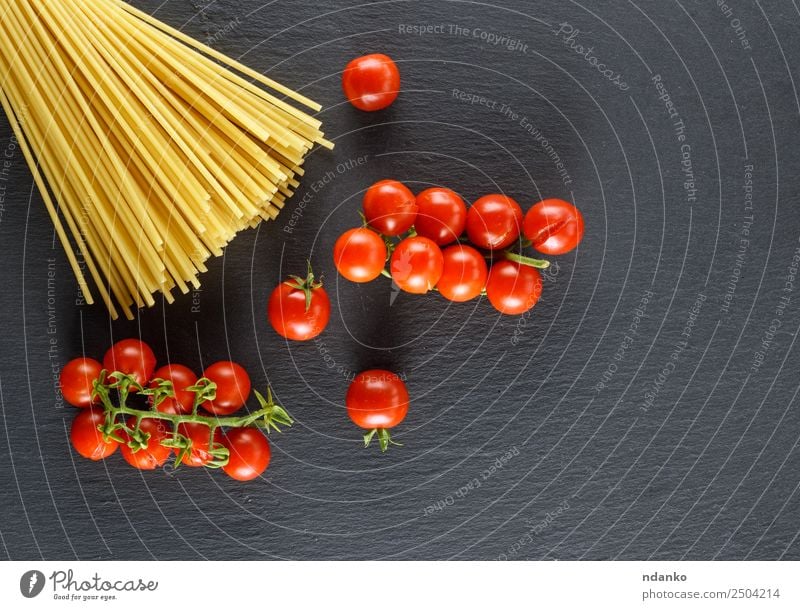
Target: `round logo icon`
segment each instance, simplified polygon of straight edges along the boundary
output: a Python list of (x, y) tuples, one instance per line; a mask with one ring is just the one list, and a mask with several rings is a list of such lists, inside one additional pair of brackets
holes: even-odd
[(23, 596), (27, 598), (33, 598), (40, 594), (45, 585), (45, 577), (43, 573), (37, 570), (30, 570), (23, 574), (20, 580), (20, 590)]

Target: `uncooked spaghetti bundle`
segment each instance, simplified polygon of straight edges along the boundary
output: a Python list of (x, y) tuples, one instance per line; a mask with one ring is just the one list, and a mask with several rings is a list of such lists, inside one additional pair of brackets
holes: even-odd
[[(184, 293), (199, 286), (199, 276), (211, 254), (217, 256), (238, 232), (275, 217), (298, 184), (304, 158), (315, 144), (331, 148), (320, 129), (321, 123), (289, 102), (296, 102), (318, 112), (317, 104), (119, 0), (0, 0), (0, 98), (87, 302), (91, 302), (94, 288), (115, 319), (120, 310), (131, 319), (134, 307), (153, 306), (159, 293), (170, 303), (176, 288)], [(83, 270), (94, 282), (91, 289)]]

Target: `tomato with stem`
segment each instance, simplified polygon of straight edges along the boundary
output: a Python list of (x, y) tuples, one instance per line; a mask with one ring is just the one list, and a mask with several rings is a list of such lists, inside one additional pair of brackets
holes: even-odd
[(503, 260), (493, 264), (489, 272), (486, 288), (487, 297), (496, 310), (504, 314), (517, 315), (524, 313), (532, 308), (539, 299), (542, 291), (542, 282), (540, 273), (536, 268), (507, 260)]
[(218, 415), (229, 415), (241, 408), (246, 402), (250, 394), (251, 388), (251, 380), (246, 370), (239, 364), (229, 361), (220, 361), (206, 368), (203, 376), (216, 384), (216, 395), (214, 399), (202, 402), (201, 406), (208, 412)]
[(441, 246), (454, 242), (463, 233), (466, 225), (467, 211), (466, 206), (462, 198), (451, 189), (438, 187), (433, 187), (420, 192), (416, 197), (418, 212), (415, 227), (417, 234), (428, 238)]
[(346, 397), (346, 406), (348, 415), (355, 425), (368, 431), (364, 434), (365, 447), (369, 445), (373, 437), (377, 436), (382, 453), (386, 451), (390, 444), (399, 444), (392, 441), (389, 430), (402, 422), (407, 415), (409, 404), (409, 395), (405, 384), (397, 374), (385, 370), (374, 369), (361, 372), (356, 376), (350, 385)]
[(165, 413), (173, 414), (190, 413), (194, 407), (195, 392), (186, 389), (193, 386), (199, 381), (197, 375), (186, 366), (178, 364), (170, 364), (162, 367), (154, 372), (149, 387), (154, 389), (158, 384), (154, 381), (158, 379), (172, 382), (174, 397), (165, 397), (158, 405), (158, 410)]
[(340, 274), (350, 281), (361, 283), (372, 281), (380, 275), (384, 268), (387, 256), (387, 249), (384, 240), (372, 230), (365, 228), (354, 228), (345, 232), (337, 239), (334, 249), (334, 263)]
[(370, 112), (384, 109), (393, 103), (399, 94), (400, 86), (400, 74), (396, 64), (391, 58), (383, 54), (368, 54), (354, 59), (348, 63), (342, 75), (342, 84), (345, 95), (352, 105), (361, 110)]
[(116, 451), (120, 443), (111, 437), (105, 438), (100, 428), (104, 426), (106, 418), (104, 410), (96, 407), (90, 407), (80, 411), (74, 419), (71, 426), (70, 435), (71, 442), (76, 451), (83, 457), (96, 461), (106, 458)]
[(443, 249), (443, 271), (436, 287), (443, 297), (453, 302), (464, 302), (472, 299), (480, 295), (486, 284), (488, 273), (487, 264), (482, 254), (472, 247), (462, 244), (456, 244)]
[(477, 247), (493, 250), (506, 248), (519, 238), (523, 217), (519, 204), (513, 198), (500, 194), (491, 194), (480, 198), (472, 204), (467, 213), (466, 230), (470, 241)]
[(228, 463), (222, 468), (225, 473), (232, 478), (239, 481), (247, 481), (257, 478), (267, 469), (271, 456), (271, 452), (269, 444), (263, 433), (254, 427), (245, 427), (228, 430), (220, 439), (221, 444), (229, 450), (229, 456)]
[(407, 292), (417, 294), (424, 294), (433, 289), (441, 277), (443, 269), (443, 258), (441, 250), (433, 241), (425, 237), (418, 236), (406, 238), (399, 243), (392, 254), (390, 264), (391, 277), (400, 289)]
[(313, 339), (323, 332), (330, 320), (330, 300), (321, 282), (316, 280), (309, 264), (307, 278), (292, 276), (275, 288), (270, 296), (268, 304), (268, 318), (274, 330), (280, 335), (289, 340), (306, 341)]
[(195, 467), (203, 467), (210, 463), (214, 458), (212, 451), (214, 443), (217, 439), (217, 433), (212, 440), (210, 427), (202, 423), (192, 422), (186, 422), (178, 425), (177, 428), (178, 433), (188, 439), (190, 443), (189, 448), (183, 452), (180, 462), (186, 466)]
[(398, 236), (409, 230), (414, 224), (417, 218), (418, 208), (414, 194), (404, 185), (400, 182), (395, 180), (382, 180), (368, 187), (363, 199), (363, 207), (365, 219), (369, 225), (383, 235), (390, 236)]
[(556, 255), (565, 254), (576, 248), (582, 239), (584, 231), (584, 222), (582, 214), (572, 203), (559, 199), (551, 198), (539, 202), (530, 208), (524, 217), (523, 230), (526, 237), (535, 249), (545, 254)]
[(69, 361), (63, 368), (60, 374), (59, 383), (63, 397), (68, 403), (76, 407), (85, 408), (99, 401), (99, 397), (92, 399), (94, 383), (99, 377), (103, 367), (99, 361), (91, 358), (81, 357)]
[[(103, 367), (110, 373), (118, 371), (132, 376), (139, 385), (144, 386), (151, 378), (156, 366), (156, 359), (152, 349), (145, 342), (135, 339), (124, 339), (114, 344), (106, 353), (103, 360)], [(137, 391), (134, 387), (130, 391)]]
[[(168, 437), (169, 433), (163, 421), (151, 418), (141, 419), (138, 429), (142, 436), (142, 442), (138, 442), (129, 433), (122, 431), (121, 436), (125, 443), (121, 444), (120, 451), (125, 461), (132, 466), (140, 470), (153, 470), (163, 465), (171, 455), (172, 449), (161, 444)], [(136, 428), (136, 418), (132, 417), (127, 420), (127, 425), (132, 431)]]

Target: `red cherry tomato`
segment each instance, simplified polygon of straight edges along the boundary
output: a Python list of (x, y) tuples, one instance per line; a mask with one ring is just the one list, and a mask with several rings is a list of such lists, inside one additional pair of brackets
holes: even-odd
[(271, 456), (271, 452), (269, 444), (263, 433), (255, 428), (248, 427), (231, 429), (221, 437), (221, 443), (229, 449), (230, 455), (228, 464), (222, 468), (225, 473), (232, 478), (239, 481), (249, 481), (259, 476), (265, 471), (269, 464)]
[(349, 417), (356, 425), (366, 430), (391, 428), (403, 421), (407, 414), (409, 403), (409, 395), (405, 384), (397, 374), (384, 370), (375, 369), (365, 371), (356, 376), (350, 385), (346, 397), (346, 406)]
[[(179, 364), (170, 364), (160, 368), (153, 373), (152, 379), (161, 379), (172, 382), (175, 396), (166, 398), (159, 404), (158, 410), (165, 413), (174, 414), (188, 413), (192, 411), (195, 397), (195, 393), (191, 391), (186, 391), (186, 388), (195, 385), (198, 379), (197, 375), (193, 371), (187, 367)], [(150, 388), (155, 387), (156, 383), (151, 383)]]
[(347, 65), (342, 76), (342, 83), (344, 92), (350, 103), (357, 108), (364, 111), (375, 111), (383, 109), (392, 104), (397, 97), (400, 89), (400, 73), (394, 61), (388, 56), (381, 54), (370, 54), (353, 59)]
[(366, 219), (370, 226), (383, 235), (396, 236), (403, 234), (413, 226), (417, 218), (418, 210), (414, 194), (403, 184), (395, 180), (381, 180), (368, 188), (363, 198), (363, 208)]
[(178, 425), (178, 433), (188, 438), (191, 442), (191, 449), (182, 458), (181, 463), (191, 467), (202, 467), (209, 463), (213, 458), (210, 452), (212, 448), (210, 429), (206, 424), (187, 422)]
[[(306, 341), (314, 338), (321, 334), (328, 324), (330, 317), (330, 299), (321, 284), (313, 282), (313, 276), (309, 276), (304, 285), (299, 279), (292, 279), (285, 281), (275, 288), (270, 297), (268, 304), (268, 318), (274, 330), (280, 335), (287, 339), (299, 341)], [(307, 301), (307, 290), (310, 297)], [(307, 285), (307, 289), (299, 288)]]
[(437, 187), (426, 189), (417, 195), (416, 200), (418, 211), (415, 227), (417, 234), (429, 238), (438, 245), (446, 245), (456, 240), (464, 231), (467, 215), (466, 205), (460, 196), (450, 189)]
[(443, 257), (440, 248), (430, 239), (418, 236), (405, 239), (399, 243), (392, 254), (390, 267), (392, 278), (399, 288), (407, 292), (417, 294), (423, 294), (434, 288), (441, 277), (443, 269)]
[(104, 440), (103, 435), (97, 427), (105, 423), (105, 415), (103, 409), (91, 407), (79, 412), (72, 423), (70, 434), (71, 443), (77, 452), (84, 457), (96, 461), (106, 458), (117, 450), (119, 443), (113, 439)]
[[(122, 444), (120, 448), (122, 455), (126, 462), (135, 468), (142, 470), (153, 470), (165, 463), (172, 452), (171, 448), (161, 445), (161, 441), (167, 438), (169, 432), (165, 423), (161, 420), (146, 418), (141, 421), (140, 430), (150, 435), (146, 447), (142, 448), (135, 452), (126, 444)], [(127, 424), (132, 430), (135, 425), (135, 418), (129, 418)], [(122, 433), (122, 437), (126, 442), (130, 440), (130, 436), (126, 433)]]
[(444, 249), (442, 253), (444, 262), (442, 276), (437, 284), (437, 288), (444, 298), (456, 302), (464, 302), (479, 296), (486, 284), (488, 272), (487, 266), (483, 256), (476, 250), (469, 246), (457, 244)]
[(540, 274), (536, 268), (505, 260), (493, 264), (489, 272), (486, 288), (487, 296), (492, 305), (503, 314), (516, 315), (521, 314), (531, 309), (537, 303), (542, 291), (542, 283)]
[(545, 254), (556, 255), (564, 254), (576, 248), (583, 236), (584, 230), (584, 221), (581, 213), (573, 204), (559, 199), (546, 199), (534, 205), (527, 213), (524, 220), (523, 229), (526, 238), (530, 240), (535, 249)]
[(238, 410), (247, 402), (251, 389), (251, 383), (249, 375), (243, 367), (236, 363), (228, 361), (222, 361), (211, 365), (205, 370), (203, 375), (217, 385), (215, 399), (211, 401), (206, 401), (200, 404), (208, 412), (218, 415), (228, 415)]
[(522, 211), (518, 203), (511, 198), (501, 194), (489, 194), (475, 201), (468, 211), (466, 225), (467, 233), (471, 242), (478, 247), (486, 249), (503, 249), (512, 244), (519, 236), (523, 218)]
[(103, 367), (110, 373), (117, 371), (133, 376), (140, 385), (144, 386), (151, 378), (156, 366), (156, 358), (151, 348), (145, 343), (136, 339), (125, 339), (114, 344), (106, 353), (103, 360)]
[(93, 401), (91, 396), (93, 391), (93, 382), (97, 380), (103, 367), (99, 361), (89, 358), (82, 357), (71, 360), (63, 367), (59, 380), (61, 391), (64, 398), (68, 403), (76, 407), (84, 408), (99, 401), (99, 397)]
[(385, 265), (387, 254), (386, 246), (382, 238), (373, 231), (365, 228), (356, 228), (347, 231), (340, 236), (336, 242), (334, 249), (334, 263), (340, 274), (350, 281), (361, 283), (373, 280), (379, 276)]

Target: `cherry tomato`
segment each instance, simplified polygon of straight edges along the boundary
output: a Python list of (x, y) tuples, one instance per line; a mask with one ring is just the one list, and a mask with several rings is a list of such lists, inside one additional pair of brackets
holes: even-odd
[(415, 227), (417, 234), (431, 239), (438, 245), (446, 245), (456, 240), (464, 231), (467, 215), (466, 205), (460, 196), (450, 189), (436, 187), (427, 189), (417, 195), (416, 200), (418, 211)]
[(156, 367), (156, 358), (151, 348), (145, 343), (136, 339), (125, 339), (114, 344), (106, 353), (103, 360), (103, 366), (109, 373), (117, 371), (133, 376), (138, 383), (143, 386), (149, 382)]
[(334, 262), (339, 273), (347, 279), (351, 281), (360, 283), (372, 281), (380, 275), (386, 262), (387, 250), (383, 239), (373, 231), (365, 228), (356, 228), (347, 231), (340, 236), (336, 242), (334, 249)]
[[(164, 464), (172, 453), (172, 449), (160, 444), (167, 437), (170, 432), (163, 421), (150, 418), (141, 420), (140, 430), (150, 435), (146, 447), (142, 448), (135, 452), (126, 444), (122, 444), (120, 448), (122, 455), (126, 462), (135, 468), (142, 470), (153, 470)], [(135, 425), (135, 418), (129, 418), (127, 424), (132, 430)], [(126, 433), (122, 433), (123, 440), (130, 441), (130, 436)]]
[(230, 429), (221, 438), (221, 443), (229, 449), (230, 455), (228, 464), (222, 468), (225, 473), (232, 478), (239, 481), (249, 481), (259, 476), (265, 471), (269, 464), (271, 456), (271, 452), (269, 444), (263, 433), (255, 428), (247, 427)]
[(431, 240), (425, 237), (416, 236), (405, 239), (399, 243), (392, 254), (390, 267), (392, 278), (399, 288), (407, 292), (418, 294), (423, 294), (434, 288), (441, 277), (443, 269), (443, 257), (440, 248)]
[[(152, 379), (161, 379), (172, 382), (175, 396), (166, 398), (158, 405), (158, 410), (165, 413), (174, 414), (188, 413), (192, 411), (195, 397), (195, 393), (191, 391), (186, 391), (186, 388), (195, 385), (198, 379), (197, 375), (193, 371), (187, 367), (179, 364), (170, 364), (160, 368), (153, 373)], [(157, 385), (151, 382), (150, 387), (154, 387)]]
[(96, 360), (89, 358), (82, 357), (71, 360), (63, 367), (59, 380), (61, 391), (64, 398), (71, 405), (82, 408), (88, 407), (99, 401), (99, 397), (93, 401), (91, 396), (93, 391), (93, 382), (97, 380), (103, 368), (102, 364)]
[(409, 395), (405, 384), (397, 374), (384, 370), (375, 369), (365, 371), (357, 375), (350, 385), (346, 397), (346, 406), (349, 417), (358, 426), (366, 430), (391, 428), (403, 421), (407, 414), (409, 403)]
[(488, 299), (495, 308), (502, 313), (512, 315), (521, 314), (531, 309), (537, 303), (542, 291), (542, 283), (539, 271), (535, 268), (505, 260), (493, 264), (489, 273), (486, 288)]
[(314, 338), (321, 334), (328, 324), (330, 317), (330, 300), (322, 285), (313, 281), (313, 275), (309, 274), (305, 281), (295, 278), (285, 281), (275, 288), (269, 299), (268, 306), (268, 317), (272, 326), (277, 333), (287, 339), (299, 341), (306, 341)]
[[(210, 429), (207, 425), (200, 423), (187, 422), (178, 425), (178, 433), (188, 438), (191, 442), (191, 449), (182, 458), (181, 463), (191, 467), (202, 467), (209, 463), (213, 458), (210, 452), (212, 448)], [(218, 437), (215, 433), (215, 441)]]
[(488, 249), (503, 249), (512, 244), (519, 236), (523, 218), (522, 211), (518, 203), (511, 198), (501, 194), (489, 194), (475, 201), (468, 211), (466, 225), (467, 233), (471, 242), (478, 247)]
[(584, 221), (581, 213), (574, 205), (566, 201), (558, 199), (546, 199), (534, 205), (525, 216), (523, 227), (524, 235), (531, 241), (534, 248), (540, 252), (552, 255), (564, 254), (576, 248), (583, 236), (584, 230)]
[(480, 295), (486, 284), (488, 272), (486, 263), (483, 256), (475, 249), (469, 246), (457, 244), (443, 250), (443, 273), (436, 287), (443, 296), (450, 301), (459, 302), (467, 301)]
[(381, 180), (368, 188), (363, 198), (363, 209), (367, 223), (380, 233), (387, 236), (398, 236), (409, 230), (414, 224), (417, 218), (418, 209), (415, 196), (406, 186), (395, 180)]
[(364, 111), (375, 111), (383, 109), (392, 104), (397, 97), (400, 89), (400, 73), (394, 61), (388, 56), (381, 54), (370, 54), (353, 59), (347, 65), (342, 76), (342, 83), (344, 92), (350, 103), (357, 108)]
[(205, 370), (203, 375), (217, 385), (215, 399), (211, 401), (206, 401), (200, 404), (206, 411), (218, 415), (227, 415), (235, 412), (245, 404), (251, 391), (251, 382), (248, 374), (244, 368), (236, 363), (228, 361), (222, 361), (211, 365)]
[(77, 452), (84, 457), (96, 461), (106, 458), (116, 451), (119, 443), (112, 439), (104, 440), (103, 435), (97, 427), (105, 423), (105, 415), (103, 409), (91, 407), (79, 412), (72, 423), (70, 434), (71, 443)]

